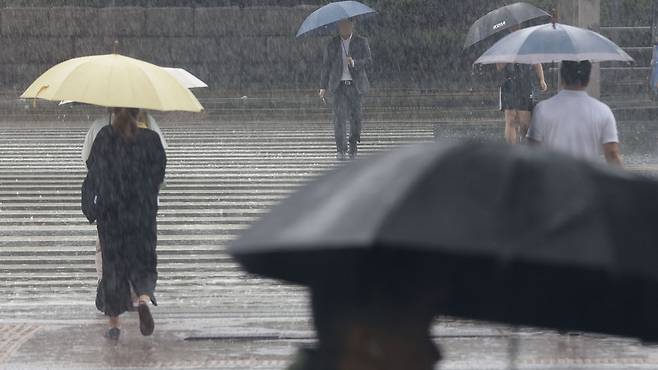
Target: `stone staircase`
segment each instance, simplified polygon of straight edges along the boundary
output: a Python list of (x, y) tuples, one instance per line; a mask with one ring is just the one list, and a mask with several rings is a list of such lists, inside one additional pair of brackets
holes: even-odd
[[(602, 99), (614, 105), (621, 106), (628, 110), (636, 111), (640, 117), (651, 119), (655, 118), (653, 98), (649, 86), (649, 80), (651, 73), (651, 63), (653, 48), (652, 32), (653, 10), (651, 5), (652, 1), (639, 1), (633, 2), (614, 0), (603, 0), (601, 4), (602, 8), (601, 28), (600, 32), (622, 47), (627, 53), (635, 59), (635, 63), (630, 64), (615, 62), (601, 63), (601, 85)], [(645, 115), (641, 114), (641, 110), (645, 110)]]
[[(159, 317), (194, 314), (248, 317), (254, 315), (305, 317), (305, 298), (302, 290), (259, 279), (249, 279), (225, 253), (225, 245), (260, 215), (303, 183), (335, 166), (332, 126), (316, 122), (291, 123), (272, 121), (259, 124), (194, 122), (174, 122), (163, 120), (162, 126), (170, 147), (168, 151), (167, 186), (162, 192), (159, 216)], [(94, 314), (93, 301), (95, 289), (94, 252), (95, 227), (86, 223), (79, 208), (80, 186), (85, 170), (80, 157), (81, 144), (89, 122), (60, 122), (0, 123), (0, 297), (0, 320), (79, 320)], [(365, 129), (362, 150), (364, 155), (419, 141), (431, 141), (433, 136), (432, 124), (412, 122), (394, 125), (371, 121)]]
[(616, 98), (632, 96), (644, 98), (648, 97), (649, 91), (649, 85), (648, 83), (651, 72), (652, 45), (651, 40), (651, 26), (631, 27), (601, 26), (601, 33), (619, 45), (631, 56), (635, 59), (635, 63), (628, 65), (624, 63), (616, 63), (614, 62), (602, 63), (601, 69), (602, 89), (602, 98), (611, 100)]
[[(159, 278), (157, 294), (160, 305), (153, 310), (159, 327), (154, 337), (138, 342), (129, 329), (120, 351), (107, 347), (101, 335), (106, 321), (94, 308), (96, 277), (94, 266), (96, 228), (85, 221), (79, 208), (80, 187), (85, 170), (80, 158), (81, 144), (90, 121), (63, 119), (56, 121), (0, 121), (0, 316), (1, 342), (19, 345), (0, 347), (0, 368), (106, 368), (247, 369), (284, 369), (294, 348), (313, 339), (305, 289), (245, 274), (225, 252), (226, 245), (268, 209), (309, 180), (335, 167), (332, 126), (325, 120), (276, 120), (253, 122), (222, 119), (194, 121), (170, 114), (158, 117), (169, 144), (166, 188), (162, 191), (159, 217)], [(439, 122), (420, 120), (383, 121), (370, 118), (365, 123), (361, 153), (365, 156), (411, 143), (432, 141), (434, 137), (490, 139), (500, 140), (502, 128), (498, 121)], [(435, 329), (454, 369), (480, 368), (481, 360), (472, 364), (473, 348), (480, 348), (487, 358), (496, 357), (501, 369), (507, 366), (506, 344), (511, 335), (519, 335), (519, 329), (442, 317)], [(658, 174), (658, 153), (652, 145), (642, 149), (636, 171)], [(522, 329), (525, 343), (555, 343), (556, 335), (536, 329)], [(18, 334), (39, 329), (41, 335), (14, 352), (26, 340)], [(613, 343), (607, 338), (594, 343), (608, 350)], [(124, 325), (135, 324), (135, 315), (124, 315)], [(60, 344), (62, 331), (72, 343)], [(549, 356), (562, 357), (563, 348)], [(537, 352), (527, 348), (527, 355)]]

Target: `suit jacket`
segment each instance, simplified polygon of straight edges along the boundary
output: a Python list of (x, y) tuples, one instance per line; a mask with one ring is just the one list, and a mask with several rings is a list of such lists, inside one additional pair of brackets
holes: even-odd
[[(368, 66), (372, 63), (372, 57), (368, 41), (366, 38), (353, 34), (347, 54), (354, 60), (354, 67), (348, 66), (356, 88), (361, 95), (367, 94), (370, 88), (366, 70)], [(336, 35), (328, 44), (324, 52), (321, 82), (321, 88), (326, 90), (330, 93), (334, 93), (339, 86), (343, 72), (343, 58), (342, 54), (341, 37)]]

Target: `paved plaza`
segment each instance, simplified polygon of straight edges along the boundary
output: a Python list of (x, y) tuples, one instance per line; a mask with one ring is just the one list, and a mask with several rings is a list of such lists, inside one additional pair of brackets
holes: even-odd
[[(153, 311), (157, 326), (153, 338), (139, 335), (136, 313), (123, 316), (123, 335), (116, 345), (102, 338), (107, 321), (94, 307), (96, 280), (94, 266), (95, 227), (87, 224), (80, 211), (80, 187), (85, 170), (79, 154), (89, 121), (0, 122), (0, 369), (283, 369), (298, 346), (314, 342), (304, 289), (246, 275), (225, 253), (225, 244), (277, 202), (310, 179), (336, 166), (332, 125), (318, 121), (279, 121), (244, 123), (223, 121), (179, 122), (164, 118), (161, 123), (169, 145), (166, 189), (161, 194), (158, 249), (160, 278), (157, 292), (159, 305)], [(517, 329), (440, 317), (433, 332), (445, 355), (440, 369), (658, 369), (658, 349), (626, 339), (574, 334), (564, 335), (532, 328)], [(431, 121), (370, 121), (365, 124), (362, 152), (364, 156), (408, 144), (433, 141), (437, 137), (455, 138), (464, 137), (496, 138), (502, 135), (501, 122), (438, 124)], [(647, 152), (641, 143), (627, 150), (631, 170), (658, 175), (657, 152)]]

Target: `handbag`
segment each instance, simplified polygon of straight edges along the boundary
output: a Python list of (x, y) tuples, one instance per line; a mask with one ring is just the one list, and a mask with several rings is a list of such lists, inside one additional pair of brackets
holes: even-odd
[(83, 181), (81, 189), (81, 210), (84, 215), (88, 220), (90, 224), (95, 222), (98, 217), (98, 196), (94, 187), (89, 172)]

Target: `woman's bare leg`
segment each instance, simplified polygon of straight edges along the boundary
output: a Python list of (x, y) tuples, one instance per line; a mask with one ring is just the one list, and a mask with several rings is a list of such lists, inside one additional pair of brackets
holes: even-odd
[(508, 144), (517, 144), (518, 140), (516, 121), (517, 119), (517, 110), (505, 110), (505, 138)]
[(110, 328), (118, 328), (119, 326), (119, 320), (118, 316), (114, 316), (116, 317), (110, 317), (109, 320), (109, 324)]
[(519, 131), (519, 137), (520, 141), (524, 140), (528, 132), (531, 121), (532, 113), (529, 111), (518, 111)]

